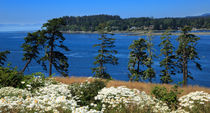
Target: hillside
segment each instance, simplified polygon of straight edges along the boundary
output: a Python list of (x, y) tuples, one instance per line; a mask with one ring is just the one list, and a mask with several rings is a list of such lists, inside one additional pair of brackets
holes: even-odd
[(202, 16), (189, 17), (179, 18), (167, 18), (169, 17), (163, 18), (154, 18), (148, 17), (128, 18), (121, 18), (120, 16), (114, 15), (115, 16), (109, 15), (100, 15), (80, 16), (76, 16), (78, 17), (72, 16), (65, 16), (60, 18), (64, 21), (65, 25), (61, 27), (62, 32), (63, 31), (97, 31), (98, 27), (101, 23), (105, 25), (107, 30), (110, 31), (127, 31), (146, 30), (150, 29), (153, 30), (163, 30), (170, 29), (177, 30), (185, 26), (186, 25), (190, 26), (196, 29), (209, 29), (210, 27), (210, 17), (206, 14)]

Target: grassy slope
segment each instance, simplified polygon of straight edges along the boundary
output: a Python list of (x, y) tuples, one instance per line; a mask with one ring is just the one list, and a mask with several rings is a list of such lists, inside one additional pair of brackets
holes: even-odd
[[(119, 81), (113, 80), (108, 82), (107, 87), (110, 87), (125, 86), (131, 89), (137, 89), (141, 91), (145, 91), (147, 94), (151, 94), (151, 92), (150, 92), (152, 88), (153, 87), (159, 85), (165, 86), (168, 90), (169, 89), (174, 85), (166, 84), (157, 84), (151, 83), (135, 82), (131, 82)], [(86, 77), (66, 77), (68, 78), (60, 77), (55, 77), (55, 80), (66, 84), (79, 83), (87, 81), (85, 80), (91, 81), (94, 79), (90, 79)], [(178, 89), (184, 90), (183, 91), (181, 95), (178, 96), (180, 96), (185, 95), (191, 92), (199, 91), (203, 91), (209, 93), (210, 95), (210, 88), (208, 88), (197, 86), (189, 86), (182, 88), (182, 87)]]

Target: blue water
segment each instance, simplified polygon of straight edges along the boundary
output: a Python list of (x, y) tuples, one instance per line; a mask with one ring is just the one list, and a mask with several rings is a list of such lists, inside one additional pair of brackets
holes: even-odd
[[(70, 65), (69, 70), (69, 75), (72, 76), (88, 76), (86, 77), (92, 76), (91, 70), (94, 66), (93, 64), (94, 58), (97, 54), (97, 49), (92, 47), (94, 44), (99, 43), (97, 39), (100, 36), (97, 34), (64, 34), (66, 39), (65, 44), (72, 50), (69, 52), (65, 52), (65, 55), (68, 56)], [(210, 36), (206, 35), (198, 36), (202, 39), (198, 43), (198, 52), (201, 60), (197, 61), (202, 65), (203, 70), (201, 71), (195, 68), (195, 65), (191, 64), (189, 65), (189, 69), (192, 73), (195, 80), (188, 80), (189, 84), (194, 85), (198, 85), (208, 87), (210, 87), (210, 49)], [(137, 36), (129, 36), (125, 34), (118, 34), (113, 36), (116, 40), (116, 49), (118, 52), (117, 56), (119, 59), (119, 65), (115, 66), (107, 65), (107, 70), (111, 75), (115, 79), (128, 81), (128, 71), (127, 69), (129, 52), (128, 48), (132, 41), (141, 37)], [(27, 32), (14, 32), (0, 32), (0, 51), (8, 50), (12, 52), (8, 57), (8, 62), (12, 63), (12, 66), (17, 66), (21, 70), (26, 62), (22, 62), (23, 52), (20, 46), (24, 42), (24, 38), (27, 34)], [(30, 74), (34, 72), (44, 72), (47, 76), (47, 72), (42, 69), (42, 67), (34, 62), (29, 65), (29, 67), (24, 74)], [(160, 69), (159, 62), (162, 58), (156, 58), (154, 63), (154, 67), (157, 75), (157, 77), (152, 81), (158, 83), (160, 78), (159, 77)], [(155, 52), (158, 56), (160, 49), (158, 45), (160, 42), (160, 36), (155, 36), (153, 41), (156, 51)], [(174, 84), (182, 80), (182, 74), (178, 74), (173, 76)], [(176, 40), (177, 36), (172, 36), (173, 44), (177, 46)], [(55, 75), (59, 76), (59, 74), (54, 70)]]

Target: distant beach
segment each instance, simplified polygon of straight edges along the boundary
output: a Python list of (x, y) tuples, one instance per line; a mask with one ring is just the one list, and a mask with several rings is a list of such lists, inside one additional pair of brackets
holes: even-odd
[[(113, 31), (108, 33), (113, 34), (120, 34), (131, 35), (138, 36), (142, 36), (146, 35), (146, 32), (148, 31)], [(91, 32), (93, 31), (62, 31), (62, 33), (69, 34), (99, 34), (99, 32), (95, 31)], [(198, 35), (210, 35), (210, 30), (196, 30), (191, 32), (193, 33), (191, 34)], [(165, 31), (166, 30), (154, 30), (153, 32), (152, 30), (152, 35), (159, 36), (157, 35), (162, 35)], [(180, 31), (173, 31), (172, 30), (171, 35), (179, 35), (181, 34)]]

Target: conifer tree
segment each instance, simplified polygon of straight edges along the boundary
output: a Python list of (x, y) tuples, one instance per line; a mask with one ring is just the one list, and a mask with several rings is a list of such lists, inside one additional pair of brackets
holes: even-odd
[(38, 62), (39, 60), (40, 52), (43, 48), (43, 45), (45, 41), (45, 39), (41, 37), (42, 33), (39, 29), (38, 31), (32, 33), (28, 33), (26, 37), (24, 39), (25, 42), (23, 43), (21, 47), (22, 47), (24, 52), (25, 52), (24, 54), (23, 61), (27, 61), (24, 67), (21, 72), (24, 72), (25, 70), (28, 66), (32, 60), (36, 60)]
[(44, 24), (42, 28), (43, 28), (42, 32), (43, 32), (42, 38), (43, 38), (46, 40), (44, 45), (45, 49), (45, 56), (43, 56), (40, 60), (41, 63), (42, 61), (42, 65), (46, 71), (47, 69), (45, 62), (46, 61), (50, 62), (49, 63), (49, 75), (51, 78), (52, 74), (52, 66), (54, 66), (56, 70), (64, 76), (68, 76), (68, 69), (69, 65), (68, 62), (68, 58), (60, 51), (69, 51), (68, 47), (63, 44), (64, 40), (65, 42), (65, 38), (63, 35), (60, 31), (60, 26), (64, 25), (63, 22), (63, 20), (59, 18), (57, 19), (58, 18), (50, 20), (48, 22)]
[(100, 40), (100, 44), (95, 44), (94, 47), (99, 47), (98, 52), (98, 56), (95, 57), (96, 61), (93, 63), (98, 67), (92, 68), (92, 72), (94, 73), (94, 77), (104, 78), (107, 79), (111, 79), (111, 77), (106, 71), (106, 69), (105, 64), (109, 64), (116, 65), (118, 64), (118, 58), (115, 57), (114, 54), (117, 54), (117, 51), (113, 49), (115, 46), (114, 44), (115, 40), (116, 39), (107, 37), (105, 33), (102, 33), (100, 38), (97, 38)]
[(152, 79), (155, 78), (155, 72), (153, 67), (152, 66), (153, 62), (154, 64), (153, 60), (153, 57), (155, 57), (153, 50), (154, 51), (153, 45), (154, 46), (152, 42), (153, 36), (152, 37), (152, 32), (150, 32), (152, 31), (148, 32), (147, 37), (147, 42), (146, 40), (147, 44), (147, 55), (148, 53), (147, 62), (145, 63), (147, 67), (147, 68), (144, 72), (144, 77), (142, 78), (146, 80), (147, 79), (150, 81), (148, 82), (152, 82)]
[(161, 40), (162, 40), (160, 44), (159, 45), (161, 48), (160, 52), (162, 53), (159, 55), (163, 56), (163, 58), (161, 62), (160, 63), (160, 67), (164, 67), (163, 68), (161, 71), (160, 77), (161, 77), (160, 79), (162, 83), (167, 83), (167, 84), (172, 82), (173, 81), (171, 77), (171, 75), (175, 75), (176, 61), (175, 63), (176, 56), (175, 58), (174, 49), (175, 49), (172, 44), (171, 42), (171, 38), (170, 35), (171, 35), (167, 30), (166, 32), (162, 34)]
[(7, 56), (5, 56), (11, 52), (8, 51), (4, 51), (0, 52), (0, 67), (4, 65), (4, 63), (7, 59)]
[(202, 70), (201, 66), (197, 61), (196, 63), (196, 59), (199, 60), (200, 58), (198, 56), (198, 52), (197, 54), (196, 48), (197, 42), (200, 38), (196, 36), (193, 34), (189, 33), (192, 29), (191, 27), (187, 26), (185, 26), (182, 30), (182, 34), (179, 36), (177, 40), (178, 40), (179, 44), (178, 48), (176, 52), (178, 59), (178, 66), (183, 74), (183, 86), (186, 86), (187, 84), (187, 80), (188, 78), (193, 79), (193, 77), (189, 74), (191, 74), (189, 70), (188, 69), (188, 63), (191, 62), (195, 63), (197, 68), (200, 70)]
[(141, 80), (141, 79), (143, 76), (144, 69), (142, 68), (146, 65), (145, 64), (147, 57), (146, 48), (147, 50), (147, 45), (145, 39), (141, 38), (137, 40), (134, 40), (132, 44), (129, 47), (129, 49), (131, 49), (129, 57), (129, 60), (128, 69), (130, 73), (129, 76), (128, 75), (130, 81), (137, 81)]

